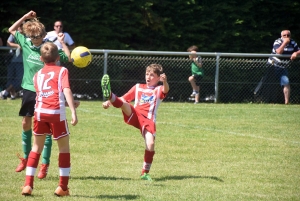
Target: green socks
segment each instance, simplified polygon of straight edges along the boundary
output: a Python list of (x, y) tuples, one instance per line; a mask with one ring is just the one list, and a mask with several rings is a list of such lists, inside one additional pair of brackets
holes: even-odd
[(27, 131), (22, 131), (22, 146), (24, 154), (24, 158), (27, 159), (31, 150), (31, 145), (32, 147), (31, 143), (32, 135), (32, 131), (31, 129)]
[[(22, 132), (22, 146), (24, 154), (24, 158), (27, 159), (31, 150), (32, 146), (31, 142), (32, 136), (32, 131), (30, 128), (30, 130)], [(50, 164), (50, 160), (52, 144), (52, 137), (51, 135), (47, 135), (45, 141), (44, 150), (43, 148), (42, 157), (42, 164)]]
[(45, 141), (44, 148), (42, 154), (42, 164), (50, 164), (50, 160), (52, 145), (52, 137), (51, 135), (47, 135)]

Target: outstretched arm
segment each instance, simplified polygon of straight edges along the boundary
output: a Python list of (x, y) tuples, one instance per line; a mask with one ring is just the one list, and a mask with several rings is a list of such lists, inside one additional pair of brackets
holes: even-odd
[(17, 32), (18, 27), (20, 27), (23, 21), (26, 21), (24, 20), (29, 19), (36, 18), (36, 13), (33, 11), (31, 11), (29, 12), (23, 16), (17, 21), (9, 28), (9, 32), (14, 35), (15, 35), (16, 30)]
[(65, 45), (64, 39), (65, 35), (63, 33), (59, 33), (58, 35), (58, 39), (59, 41), (62, 45), (63, 50), (67, 56), (69, 60), (69, 62), (72, 62), (70, 54), (70, 51), (66, 44)]

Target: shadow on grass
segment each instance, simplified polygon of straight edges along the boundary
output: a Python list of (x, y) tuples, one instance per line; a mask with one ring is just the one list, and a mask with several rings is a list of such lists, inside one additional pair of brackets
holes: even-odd
[(85, 180), (131, 180), (131, 178), (113, 177), (97, 176), (89, 176), (83, 177), (85, 176), (79, 177), (71, 176), (70, 179)]
[(85, 198), (90, 198), (105, 199), (120, 200), (133, 200), (141, 198), (139, 197), (141, 196), (133, 195), (106, 195), (90, 196), (86, 196), (76, 195), (72, 195), (72, 197)]
[(223, 180), (215, 176), (165, 176), (167, 177), (155, 178), (155, 181), (160, 181), (173, 180), (177, 180), (192, 179), (198, 178), (203, 179), (209, 179), (221, 182), (225, 182)]

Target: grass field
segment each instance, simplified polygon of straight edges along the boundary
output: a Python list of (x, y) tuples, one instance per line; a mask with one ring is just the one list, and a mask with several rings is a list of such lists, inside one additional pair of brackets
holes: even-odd
[[(70, 126), (71, 134), (71, 161), (72, 167), (69, 185), (71, 196), (63, 199), (68, 200), (229, 200), (300, 200), (300, 105), (248, 104), (222, 104), (162, 103), (158, 111), (157, 126), (156, 153), (150, 174), (154, 180), (153, 182), (138, 180), (143, 160), (144, 142), (137, 129), (127, 125), (123, 121), (121, 113), (118, 109), (112, 108), (106, 110), (102, 109), (101, 102), (82, 101), (78, 111), (79, 123), (74, 127)], [(21, 195), (21, 186), (23, 185), (25, 172), (15, 173), (14, 170), (19, 162), (16, 156), (17, 152), (22, 153), (21, 146), (21, 119), (18, 115), (20, 100), (11, 101), (3, 99), (0, 103), (0, 150), (1, 154), (0, 167), (0, 200), (25, 200)], [(53, 193), (58, 183), (57, 146), (54, 141), (48, 177), (43, 180), (35, 179), (33, 195), (29, 200), (57, 200)]]

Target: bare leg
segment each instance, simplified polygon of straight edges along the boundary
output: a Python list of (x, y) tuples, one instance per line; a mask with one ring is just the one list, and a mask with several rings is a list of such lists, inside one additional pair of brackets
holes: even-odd
[(190, 76), (188, 79), (193, 89), (193, 91), (197, 91), (197, 86), (195, 80), (193, 76)]
[(197, 94), (195, 96), (195, 103), (198, 103), (199, 101), (200, 92), (199, 94), (200, 87), (198, 86), (196, 86), (197, 90), (196, 88)]
[(285, 100), (285, 104), (289, 104), (290, 90), (290, 85), (288, 84), (289, 85), (284, 85), (283, 90)]
[(151, 133), (146, 130), (144, 131), (145, 135), (145, 144), (146, 150), (150, 151), (154, 151), (155, 139), (155, 138)]
[(43, 150), (45, 140), (46, 136), (47, 135), (37, 136), (35, 134), (34, 139), (33, 145), (32, 147), (32, 151), (36, 153), (41, 154), (41, 153)]

